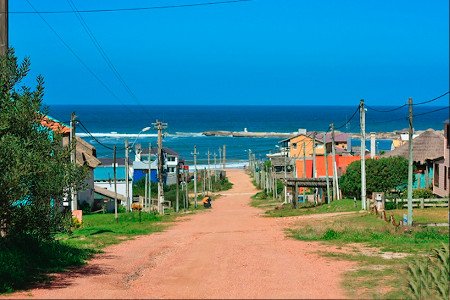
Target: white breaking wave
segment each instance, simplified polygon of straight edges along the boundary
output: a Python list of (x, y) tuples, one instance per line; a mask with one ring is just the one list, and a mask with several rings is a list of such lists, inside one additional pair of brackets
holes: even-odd
[[(139, 137), (142, 138), (146, 138), (157, 137), (157, 133), (151, 134), (134, 134), (124, 133), (110, 132), (108, 133), (94, 133), (90, 134), (86, 133), (77, 133), (77, 136), (82, 137), (88, 137), (92, 136), (98, 138), (106, 137), (111, 138), (135, 138)], [(204, 137), (203, 133), (189, 132), (177, 132), (174, 134), (166, 133), (165, 136), (168, 137)]]
[(91, 136), (96, 137), (101, 137), (120, 138), (131, 138), (144, 137), (142, 138), (149, 137), (157, 137), (157, 134), (131, 134), (123, 133), (112, 132), (108, 133), (94, 133), (90, 134), (84, 133), (77, 133), (77, 136), (83, 137), (87, 137)]

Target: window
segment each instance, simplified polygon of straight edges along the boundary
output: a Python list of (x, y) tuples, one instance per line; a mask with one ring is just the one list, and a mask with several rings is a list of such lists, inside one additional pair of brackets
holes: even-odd
[(293, 143), (292, 146), (293, 144), (293, 149), (297, 149), (297, 143)]
[(434, 186), (439, 187), (439, 164), (434, 164)]

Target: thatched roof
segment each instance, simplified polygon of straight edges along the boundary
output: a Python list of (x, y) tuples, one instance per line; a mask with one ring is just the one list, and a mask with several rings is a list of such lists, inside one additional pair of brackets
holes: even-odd
[[(413, 158), (414, 162), (419, 162), (420, 164), (424, 164), (426, 160), (432, 160), (436, 158), (440, 157), (444, 155), (444, 136), (440, 133), (432, 129), (428, 129), (413, 140)], [(393, 150), (382, 155), (384, 157), (403, 156), (401, 157), (409, 158), (409, 141), (403, 145)]]

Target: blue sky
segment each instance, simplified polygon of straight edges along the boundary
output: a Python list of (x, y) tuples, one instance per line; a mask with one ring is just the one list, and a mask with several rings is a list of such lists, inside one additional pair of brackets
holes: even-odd
[[(10, 14), (10, 45), (15, 48), (19, 57), (29, 56), (32, 61), (31, 79), (40, 73), (46, 77), (46, 104), (161, 104), (306, 105), (311, 104), (356, 105), (362, 97), (371, 105), (396, 105), (405, 103), (409, 96), (422, 102), (449, 90), (449, 5), (447, 0), (420, 1), (292, 0), (254, 0), (249, 2), (209, 6), (138, 11), (82, 14), (84, 19), (136, 98), (131, 97), (113, 74), (99, 54), (74, 14), (47, 14), (43, 16), (74, 50), (108, 86), (120, 100), (113, 97), (71, 54), (36, 14)], [(137, 7), (208, 2), (200, 0), (128, 0), (73, 0), (78, 9)], [(71, 10), (67, 1), (40, 0), (28, 0), (40, 11)], [(25, 0), (10, 0), (10, 11), (32, 11)], [(448, 105), (448, 95), (435, 104)]]

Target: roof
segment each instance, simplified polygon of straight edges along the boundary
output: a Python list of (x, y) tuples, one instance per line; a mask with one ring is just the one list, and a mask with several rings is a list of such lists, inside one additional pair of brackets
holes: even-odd
[(63, 134), (70, 134), (70, 127), (66, 126), (62, 123), (55, 119), (49, 116), (43, 116), (40, 122), (43, 126), (48, 128), (57, 133)]
[[(347, 143), (349, 138), (349, 135), (346, 133), (339, 132), (335, 132), (335, 137), (334, 139), (336, 143)], [(332, 141), (332, 136), (331, 132), (328, 132), (326, 135), (326, 143), (331, 143)], [(320, 133), (316, 135), (316, 139), (323, 141), (323, 135), (324, 134)]]
[[(422, 164), (427, 160), (432, 160), (436, 158), (440, 157), (444, 155), (444, 136), (440, 133), (432, 129), (428, 129), (414, 139), (413, 140), (413, 160)], [(401, 156), (407, 158), (409, 157), (409, 140), (405, 144), (391, 151), (386, 153), (381, 156), (386, 157)]]
[(96, 168), (97, 166), (101, 164), (101, 163), (96, 157), (96, 151), (95, 147), (90, 144), (79, 137), (76, 137), (76, 160), (79, 165), (86, 165), (92, 168)]
[[(109, 190), (105, 188), (95, 185), (94, 186), (94, 192), (111, 199), (114, 199), (115, 197), (115, 192)], [(126, 196), (125, 196), (121, 194), (117, 193), (117, 199), (121, 201), (126, 201)]]
[[(163, 153), (174, 156), (179, 156), (179, 154), (173, 150), (169, 148), (163, 147)], [(151, 150), (151, 154), (156, 155), (157, 155), (158, 148), (156, 147), (152, 147)], [(148, 154), (148, 148), (142, 148), (141, 153), (142, 154)]]
[[(112, 181), (114, 178), (114, 171), (112, 166), (101, 166), (94, 169), (94, 181)], [(125, 167), (121, 166), (117, 166), (119, 167), (116, 167), (116, 179), (119, 181), (125, 181), (125, 175), (126, 175), (125, 171)]]
[[(335, 142), (338, 143), (347, 143), (349, 138), (349, 134), (340, 132), (335, 132)], [(278, 142), (281, 143), (286, 142), (292, 140), (292, 139), (300, 136), (304, 136), (312, 139), (315, 132), (307, 132), (306, 134), (302, 133), (295, 135), (280, 141)], [(316, 141), (319, 142), (323, 143), (323, 133), (316, 133)], [(327, 132), (329, 133), (326, 133), (326, 143), (331, 143), (332, 139), (331, 136), (331, 132)]]

